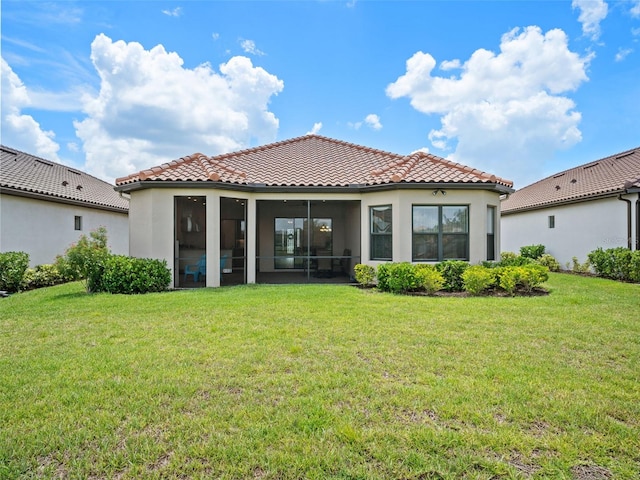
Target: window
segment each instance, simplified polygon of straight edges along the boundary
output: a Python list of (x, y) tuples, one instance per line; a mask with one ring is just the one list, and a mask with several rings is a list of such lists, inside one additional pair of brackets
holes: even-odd
[(552, 215), (548, 217), (548, 228), (552, 229), (555, 228), (555, 217), (556, 216)]
[(468, 260), (468, 242), (469, 238), (468, 231), (468, 206), (445, 206), (413, 205), (413, 214), (412, 257), (413, 261), (439, 261), (451, 259), (462, 260)]
[(392, 260), (392, 205), (386, 205), (382, 206), (370, 207), (370, 256), (371, 260)]
[(77, 231), (81, 231), (82, 229), (82, 217), (80, 216), (74, 216), (74, 229)]
[(487, 260), (490, 261), (495, 260), (495, 252), (496, 248), (495, 243), (495, 230), (496, 222), (495, 224), (496, 214), (496, 207), (492, 206), (487, 206)]

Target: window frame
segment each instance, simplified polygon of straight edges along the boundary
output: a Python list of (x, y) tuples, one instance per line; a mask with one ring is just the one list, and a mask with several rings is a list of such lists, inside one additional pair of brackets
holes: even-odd
[(555, 215), (549, 215), (548, 218), (548, 228), (551, 229), (555, 229)]
[[(369, 256), (371, 261), (392, 261), (393, 257), (393, 208), (392, 204), (383, 204), (381, 205), (373, 205), (369, 206)], [(389, 210), (389, 224), (385, 231), (375, 231), (374, 213), (376, 210), (381, 211)], [(378, 249), (373, 246), (382, 243), (385, 251), (384, 253), (388, 253), (388, 256), (375, 256), (374, 253), (378, 253)], [(388, 245), (387, 241), (383, 241), (384, 239), (388, 239)]]
[[(411, 228), (412, 262), (440, 262), (446, 260), (458, 260), (469, 261), (470, 241), (470, 204), (412, 204), (412, 224)], [(465, 232), (446, 232), (443, 226), (443, 208), (464, 208), (466, 212)], [(416, 225), (416, 208), (424, 208), (422, 207), (437, 208), (437, 232), (419, 233), (415, 233)], [(465, 253), (464, 257), (445, 257), (445, 238), (450, 236), (465, 237)], [(425, 238), (427, 237), (436, 238), (435, 244), (437, 255), (425, 258), (421, 256), (416, 256), (416, 240), (419, 238)]]
[(76, 215), (74, 217), (74, 230), (77, 231), (82, 231), (82, 216)]
[(487, 205), (487, 242), (486, 261), (492, 261), (496, 260), (496, 232), (497, 224), (496, 220), (497, 216), (497, 207), (493, 205)]

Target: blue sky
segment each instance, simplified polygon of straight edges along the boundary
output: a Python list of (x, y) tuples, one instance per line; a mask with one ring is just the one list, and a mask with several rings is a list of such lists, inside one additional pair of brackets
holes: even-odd
[(517, 188), (572, 166), (640, 146), (640, 0), (506, 1), (162, 1), (2, 1), (2, 144), (84, 170), (108, 181), (197, 152), (213, 155), (313, 133), (401, 154), (421, 149), (514, 181)]

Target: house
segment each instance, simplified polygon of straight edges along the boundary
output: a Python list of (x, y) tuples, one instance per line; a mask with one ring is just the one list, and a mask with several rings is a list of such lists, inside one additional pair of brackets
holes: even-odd
[(114, 191), (114, 186), (78, 170), (37, 157), (5, 146), (0, 146), (0, 252), (21, 251), (29, 253), (31, 266), (53, 263), (57, 254), (63, 254), (67, 248), (81, 236), (101, 226), (106, 227), (110, 247), (114, 253), (128, 254), (128, 197)]
[[(500, 196), (513, 191), (510, 181), (422, 152), (403, 156), (317, 135), (308, 135), (263, 146), (211, 157), (197, 153), (116, 180), (116, 190), (130, 194), (130, 252), (131, 256), (164, 259), (174, 272), (174, 287), (239, 283), (331, 281), (349, 281), (356, 263), (376, 264), (387, 261), (436, 262), (447, 259), (460, 259), (475, 262), (494, 257), (499, 248)], [(204, 261), (203, 275), (185, 275), (185, 268), (191, 273), (200, 260)]]
[(562, 266), (571, 263), (574, 256), (582, 263), (586, 261), (588, 253), (600, 247), (604, 249), (622, 247), (640, 250), (640, 147), (563, 171), (521, 189), (505, 198), (502, 203), (502, 249), (517, 252), (523, 245), (544, 244), (547, 252), (554, 256)]

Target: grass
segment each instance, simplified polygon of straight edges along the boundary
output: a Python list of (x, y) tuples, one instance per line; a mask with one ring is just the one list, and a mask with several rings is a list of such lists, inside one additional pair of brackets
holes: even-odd
[(396, 296), (339, 285), (247, 286), (130, 296), (85, 294), (78, 283), (25, 292), (0, 301), (0, 478), (334, 478), (339, 479), (514, 478), (639, 478), (640, 469), (640, 286), (553, 273), (548, 283), (550, 296), (511, 298), (439, 298)]

